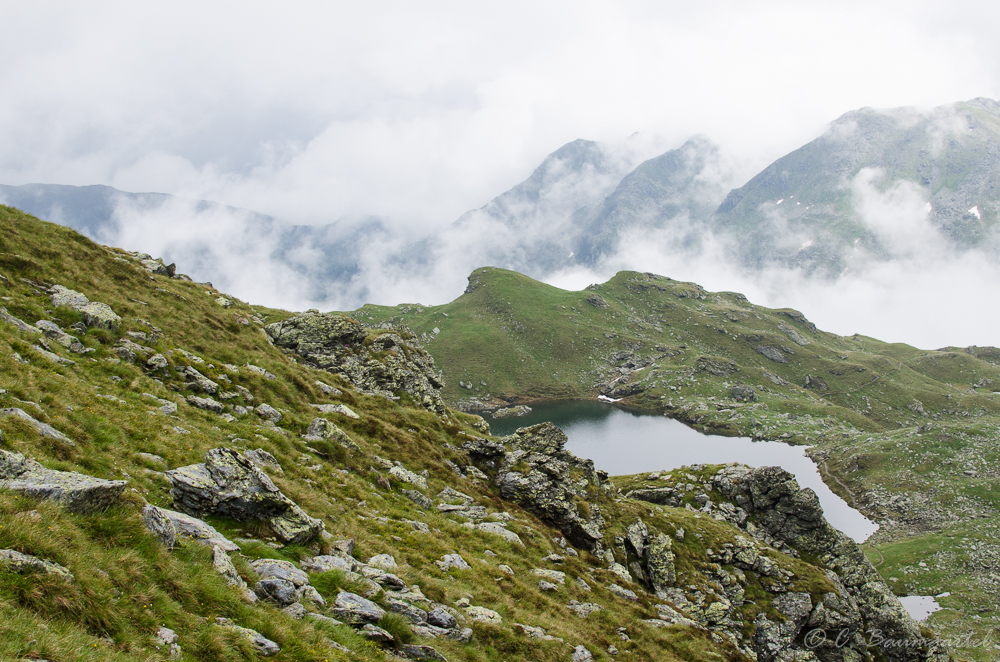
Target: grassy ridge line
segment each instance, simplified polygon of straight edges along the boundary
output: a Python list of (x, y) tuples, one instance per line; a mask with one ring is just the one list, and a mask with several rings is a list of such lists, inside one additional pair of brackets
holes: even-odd
[[(468, 292), (447, 305), (427, 307), (412, 304), (389, 307), (367, 305), (351, 313), (368, 324), (405, 324), (419, 334), (446, 378), (445, 396), (453, 403), (472, 397), (497, 403), (566, 398), (593, 398), (602, 393), (625, 400), (629, 405), (660, 410), (719, 433), (777, 437), (788, 432), (801, 441), (806, 441), (797, 426), (754, 425), (746, 416), (733, 420), (731, 407), (692, 414), (684, 406), (686, 400), (731, 402), (730, 389), (737, 382), (754, 386), (767, 409), (819, 418), (860, 431), (876, 432), (915, 424), (923, 415), (940, 416), (954, 410), (1000, 413), (1000, 402), (983, 386), (1000, 380), (1000, 366), (963, 350), (928, 351), (857, 335), (843, 337), (816, 329), (796, 311), (770, 309), (752, 304), (736, 293), (708, 293), (696, 285), (647, 274), (623, 271), (607, 282), (580, 292), (563, 291), (510, 271), (485, 267), (472, 273)], [(701, 358), (735, 363), (738, 370), (729, 375), (717, 375), (698, 367)], [(784, 362), (774, 361), (755, 350), (766, 346)], [(598, 308), (587, 301), (597, 294), (608, 307)], [(637, 358), (649, 365), (622, 372)], [(801, 346), (783, 328), (809, 344)], [(813, 380), (814, 388), (805, 388), (807, 375)]]

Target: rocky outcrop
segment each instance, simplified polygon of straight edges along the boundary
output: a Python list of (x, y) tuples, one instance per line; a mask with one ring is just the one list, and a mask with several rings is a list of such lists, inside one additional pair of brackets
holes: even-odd
[[(495, 480), (503, 498), (515, 502), (556, 525), (574, 544), (589, 550), (597, 549), (603, 537), (603, 520), (598, 508), (586, 502), (588, 486), (597, 487), (601, 483), (592, 461), (578, 458), (564, 449), (568, 437), (557, 427), (549, 422), (519, 429), (512, 435), (503, 439), (503, 444), (510, 449), (504, 453)], [(498, 450), (492, 444), (480, 444), (482, 453), (493, 453)]]
[(275, 345), (304, 357), (307, 364), (336, 373), (341, 374), (363, 391), (392, 397), (396, 391), (403, 391), (411, 395), (427, 409), (444, 414), (445, 406), (440, 394), (443, 384), (435, 369), (433, 359), (421, 348), (409, 341), (410, 333), (404, 329), (382, 333), (368, 340), (366, 328), (355, 320), (339, 315), (310, 313), (299, 314), (287, 320), (268, 325), (265, 330)]
[(278, 489), (267, 475), (249, 459), (232, 449), (218, 448), (207, 451), (204, 464), (191, 465), (166, 472), (171, 482), (171, 495), (177, 508), (191, 515), (200, 516), (211, 514), (242, 521), (262, 521), (268, 524), (279, 539), (286, 543), (302, 543), (314, 540), (324, 529), (323, 522), (308, 515)]
[(17, 492), (38, 499), (46, 499), (56, 501), (70, 512), (83, 514), (104, 510), (117, 501), (127, 486), (127, 481), (112, 481), (100, 479), (78, 473), (49, 470), (33, 460), (24, 458), (23, 454), (0, 450), (0, 488)]
[[(856, 543), (827, 523), (816, 494), (810, 489), (800, 489), (792, 475), (779, 467), (750, 468), (742, 465), (731, 465), (719, 471), (713, 481), (716, 488), (748, 515), (774, 540), (819, 558), (832, 571), (829, 578), (839, 591), (827, 594), (817, 605), (792, 603), (787, 595), (775, 600), (776, 607), (786, 606), (785, 623), (776, 624), (760, 616), (753, 642), (760, 661), (783, 659), (782, 651), (802, 651), (794, 642), (807, 639), (814, 644), (814, 652), (823, 662), (847, 659), (850, 654), (861, 660), (865, 655), (865, 642), (860, 632), (868, 633), (890, 662), (918, 662), (949, 659), (947, 649), (941, 642), (926, 638)], [(842, 630), (840, 641), (834, 640)]]

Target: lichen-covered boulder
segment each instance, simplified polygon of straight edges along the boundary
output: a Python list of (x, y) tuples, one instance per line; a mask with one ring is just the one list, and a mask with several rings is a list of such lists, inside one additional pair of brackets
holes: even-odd
[(314, 539), (325, 529), (322, 521), (311, 517), (279, 490), (265, 473), (250, 460), (233, 449), (217, 448), (207, 451), (204, 464), (191, 465), (166, 472), (171, 481), (171, 495), (177, 508), (196, 517), (211, 514), (242, 521), (262, 521), (267, 523), (279, 539), (286, 543), (304, 543)]
[(670, 537), (660, 532), (650, 537), (646, 551), (646, 573), (650, 584), (656, 594), (661, 597), (665, 594), (665, 590), (676, 583), (676, 573), (674, 564), (675, 556), (672, 551), (672, 541)]
[(0, 488), (17, 492), (34, 498), (52, 500), (57, 502), (67, 510), (74, 513), (83, 514), (104, 510), (117, 501), (127, 486), (127, 481), (110, 481), (72, 472), (50, 470), (18, 453), (0, 451)]
[(341, 591), (336, 598), (333, 613), (336, 618), (352, 625), (360, 626), (366, 623), (377, 623), (386, 613), (381, 607), (365, 598), (353, 593)]
[(216, 545), (213, 548), (213, 567), (227, 582), (231, 586), (237, 589), (245, 601), (252, 603), (257, 601), (257, 595), (251, 590), (243, 579), (239, 574), (235, 566), (227, 553), (220, 546)]
[(8, 571), (21, 574), (30, 573), (42, 573), (55, 575), (70, 581), (75, 581), (73, 574), (65, 567), (52, 561), (21, 553), (14, 550), (6, 549), (0, 551), (0, 567)]
[(319, 417), (312, 420), (303, 438), (308, 441), (321, 440), (332, 441), (352, 450), (356, 450), (360, 448), (345, 432), (329, 420)]

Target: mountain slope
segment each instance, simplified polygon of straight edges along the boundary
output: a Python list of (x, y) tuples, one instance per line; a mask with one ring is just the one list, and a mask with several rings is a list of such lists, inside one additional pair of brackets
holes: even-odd
[[(645, 500), (643, 476), (612, 479), (565, 451), (562, 432), (544, 424), (502, 439), (490, 437), (485, 420), (441, 407), (434, 364), (407, 329), (371, 329), (348, 317), (263, 309), (180, 277), (133, 253), (97, 245), (74, 232), (0, 206), (0, 658), (99, 660), (348, 660), (490, 660), (641, 659), (736, 662), (776, 652), (803, 657), (807, 615), (820, 625), (837, 620), (853, 634), (846, 648), (823, 643), (824, 660), (862, 659), (868, 644), (862, 633), (876, 626), (920, 644), (909, 654), (880, 647), (889, 662), (950, 659), (944, 647), (909, 619), (856, 545), (827, 525), (817, 504), (783, 472), (730, 466), (689, 468), (663, 474), (655, 502)], [(696, 512), (702, 490), (711, 495), (712, 507)], [(754, 493), (772, 494), (772, 501), (747, 500)], [(833, 571), (815, 559), (826, 554)]]
[(741, 187), (731, 192), (720, 206), (715, 219), (715, 228), (734, 239), (736, 254), (743, 263), (756, 268), (775, 261), (834, 276), (851, 266), (862, 266), (863, 258), (889, 259), (916, 249), (931, 250), (928, 246), (914, 246), (914, 237), (933, 245), (936, 237), (959, 252), (976, 248), (997, 256), (997, 222), (1000, 215), (1000, 104), (990, 99), (977, 99), (924, 111), (908, 108), (877, 110), (866, 108), (847, 113), (835, 121), (824, 135), (778, 160)]
[[(710, 293), (697, 285), (650, 274), (623, 271), (609, 281), (578, 292), (560, 290), (509, 271), (485, 267), (472, 273), (466, 294), (443, 306), (364, 307), (351, 314), (372, 326), (405, 324), (414, 331), (445, 374), (447, 400), (463, 408), (479, 411), (538, 400), (609, 397), (631, 407), (659, 412), (706, 432), (807, 444), (829, 487), (882, 527), (866, 545), (899, 595), (953, 594), (946, 606), (974, 605), (988, 611), (997, 582), (989, 573), (970, 568), (991, 567), (1000, 557), (1000, 548), (993, 542), (1000, 529), (997, 471), (1000, 421), (1000, 362), (997, 348), (950, 348), (928, 351), (858, 335), (844, 337), (819, 330), (795, 310), (769, 310), (731, 292)], [(995, 615), (978, 620), (949, 611), (934, 615), (931, 622), (953, 638), (981, 637), (998, 622)], [(990, 658), (968, 644), (961, 651), (978, 659)]]

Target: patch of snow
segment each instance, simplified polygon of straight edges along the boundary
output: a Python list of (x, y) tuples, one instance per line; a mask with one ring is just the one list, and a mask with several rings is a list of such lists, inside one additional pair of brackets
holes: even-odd
[(778, 205), (782, 204), (782, 203), (784, 200), (785, 199), (780, 199), (775, 203)]
[(928, 214), (929, 213), (931, 212), (933, 208), (930, 202), (927, 202), (925, 206), (925, 210)]
[(602, 395), (598, 395), (597, 398), (599, 401), (606, 402), (611, 402), (611, 403), (620, 401), (621, 399), (622, 398), (615, 399)]
[(814, 240), (810, 239), (804, 243), (800, 246), (800, 250), (802, 250), (809, 247), (813, 245), (814, 241)]
[(979, 220), (981, 220), (981, 214), (979, 208), (978, 210), (978, 206), (975, 206), (968, 210), (968, 214), (969, 213), (973, 215)]

